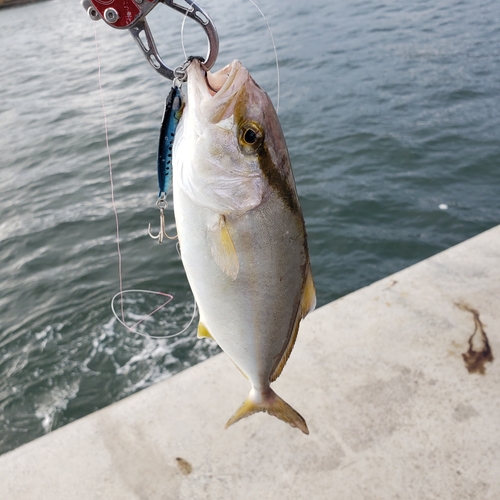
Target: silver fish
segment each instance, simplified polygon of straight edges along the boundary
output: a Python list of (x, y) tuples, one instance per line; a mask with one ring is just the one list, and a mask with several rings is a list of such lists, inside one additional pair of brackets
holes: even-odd
[(214, 74), (206, 74), (196, 58), (188, 68), (187, 104), (177, 130), (173, 152), (173, 190), (175, 215), (183, 265), (200, 312), (198, 337), (212, 337), (251, 383), (250, 394), (244, 403), (228, 421), (226, 427), (255, 412), (264, 411), (309, 434), (305, 420), (273, 391), (270, 385), (280, 374), (292, 351), (301, 320), (315, 307), (316, 299), (310, 264), (305, 226), (285, 141), (277, 115), (269, 97), (255, 82), (239, 61), (235, 61)]

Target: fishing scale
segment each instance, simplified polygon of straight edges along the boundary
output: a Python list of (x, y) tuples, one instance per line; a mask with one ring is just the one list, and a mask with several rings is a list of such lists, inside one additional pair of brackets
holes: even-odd
[[(93, 21), (103, 19), (106, 24), (117, 29), (128, 29), (150, 64), (159, 74), (174, 82), (166, 100), (160, 132), (157, 166), (159, 193), (156, 204), (160, 212), (160, 232), (154, 236), (151, 231), (151, 225), (148, 226), (148, 234), (162, 244), (164, 237), (175, 239), (167, 234), (165, 227), (164, 209), (168, 206), (166, 198), (170, 187), (172, 176), (172, 151), (176, 128), (181, 117), (184, 104), (184, 96), (182, 92), (182, 84), (187, 81), (186, 69), (194, 58), (201, 60), (203, 69), (207, 71), (212, 68), (218, 55), (219, 47), (218, 33), (210, 16), (193, 0), (135, 0), (81, 0), (81, 4)], [(171, 8), (194, 20), (202, 26), (208, 39), (208, 51), (205, 59), (191, 55), (181, 66), (172, 69), (166, 65), (159, 53), (147, 22), (146, 17), (158, 3), (162, 3)], [(177, 2), (182, 2), (188, 5), (182, 5)]]

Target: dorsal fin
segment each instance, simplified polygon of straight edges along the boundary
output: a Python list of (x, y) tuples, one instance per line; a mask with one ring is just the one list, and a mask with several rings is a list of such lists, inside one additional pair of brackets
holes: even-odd
[(229, 231), (226, 217), (220, 214), (217, 223), (210, 227), (209, 231), (211, 234), (211, 253), (216, 263), (226, 275), (235, 280), (239, 271), (239, 261), (237, 253)]
[(280, 375), (293, 349), (297, 336), (301, 320), (310, 312), (315, 309), (316, 301), (316, 296), (314, 284), (310, 268), (308, 268), (302, 294), (302, 298), (297, 313), (294, 325), (289, 339), (279, 361), (273, 371), (270, 378), (270, 382), (275, 381)]
[(316, 305), (316, 293), (313, 279), (311, 269), (309, 268), (307, 273), (305, 285), (301, 303), (301, 319), (305, 318), (307, 314), (315, 309)]

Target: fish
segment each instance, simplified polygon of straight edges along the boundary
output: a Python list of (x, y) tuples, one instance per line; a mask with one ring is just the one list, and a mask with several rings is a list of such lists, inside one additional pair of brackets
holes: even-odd
[(258, 412), (266, 412), (309, 434), (305, 419), (273, 391), (270, 384), (279, 377), (292, 351), (301, 321), (316, 306), (316, 294), (311, 269), (305, 224), (297, 193), (287, 146), (277, 114), (268, 95), (253, 79), (241, 62), (236, 60), (215, 73), (206, 72), (195, 58), (187, 69), (187, 100), (175, 136), (173, 150), (173, 202), (182, 262), (199, 311), (198, 338), (213, 338), (251, 384), (249, 396), (226, 423), (226, 428), (243, 418)]

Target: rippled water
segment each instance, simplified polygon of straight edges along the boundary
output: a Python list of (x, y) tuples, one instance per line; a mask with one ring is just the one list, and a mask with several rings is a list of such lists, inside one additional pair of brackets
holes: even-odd
[[(289, 145), (308, 230), (320, 306), (500, 223), (500, 116), (498, 97), (500, 90), (500, 12), (496, 1), (423, 0), (393, 1), (268, 0), (261, 3), (272, 27), (280, 58), (281, 84), (280, 116)], [(109, 304), (119, 285), (115, 233), (97, 73), (94, 27), (77, 1), (55, 0), (0, 11), (0, 452), (4, 452), (171, 375), (218, 352), (209, 341), (196, 339), (194, 329), (171, 341), (153, 341), (128, 333), (113, 319)], [(140, 327), (154, 336), (179, 330), (191, 317), (193, 301), (174, 244), (158, 245), (145, 235), (148, 222), (157, 223), (155, 161), (158, 131), (168, 84), (148, 66), (129, 34), (98, 23), (97, 29), (122, 245), (124, 287), (173, 292), (176, 300)], [(216, 69), (235, 58), (241, 60), (276, 101), (274, 55), (266, 24), (248, 0), (203, 0), (219, 31), (222, 46)], [(173, 65), (183, 61), (179, 32), (182, 16), (160, 5), (151, 13), (152, 28), (165, 59)], [(153, 295), (127, 295), (126, 309), (136, 318), (160, 304)], [(198, 27), (186, 24), (188, 53), (205, 54), (204, 37)]]

